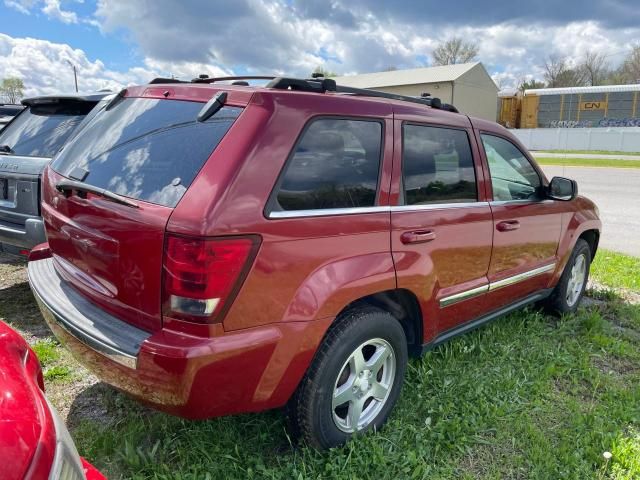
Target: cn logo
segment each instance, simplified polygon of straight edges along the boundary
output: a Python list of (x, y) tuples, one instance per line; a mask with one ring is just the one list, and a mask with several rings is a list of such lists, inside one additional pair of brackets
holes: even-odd
[(597, 110), (601, 109), (600, 102), (585, 102), (585, 110)]

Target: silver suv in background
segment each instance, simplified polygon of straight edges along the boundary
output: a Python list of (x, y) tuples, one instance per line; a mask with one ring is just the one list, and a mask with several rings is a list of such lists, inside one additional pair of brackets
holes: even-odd
[(16, 255), (27, 255), (30, 249), (46, 240), (42, 221), (40, 217), (40, 177), (45, 167), (66, 142), (81, 130), (82, 124), (100, 110), (112, 95), (111, 92), (99, 92), (92, 94), (51, 95), (30, 98), (22, 100), (23, 109), (0, 132), (0, 252)]

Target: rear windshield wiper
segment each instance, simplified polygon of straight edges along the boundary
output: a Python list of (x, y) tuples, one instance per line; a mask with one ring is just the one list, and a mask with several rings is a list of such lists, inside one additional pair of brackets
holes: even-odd
[(55, 184), (57, 190), (64, 193), (73, 191), (93, 193), (94, 194), (105, 198), (120, 204), (134, 208), (140, 208), (137, 204), (120, 195), (103, 188), (96, 187), (86, 183), (73, 180), (62, 180)]
[(9, 154), (15, 153), (9, 145), (0, 145), (0, 153)]

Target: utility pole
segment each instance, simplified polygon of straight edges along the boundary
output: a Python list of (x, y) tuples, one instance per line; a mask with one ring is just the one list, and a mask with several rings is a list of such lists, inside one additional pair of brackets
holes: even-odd
[(64, 60), (73, 68), (75, 87), (75, 91), (78, 92), (78, 91), (77, 70), (75, 65), (71, 63), (72, 62), (68, 60)]

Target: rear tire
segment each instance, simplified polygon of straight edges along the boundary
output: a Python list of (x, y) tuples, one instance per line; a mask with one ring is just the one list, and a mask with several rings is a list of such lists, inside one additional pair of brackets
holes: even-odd
[(558, 283), (550, 296), (545, 303), (545, 306), (550, 312), (558, 314), (572, 313), (576, 311), (586, 288), (591, 260), (591, 250), (588, 243), (582, 239), (578, 239), (567, 264)]
[(380, 429), (388, 417), (400, 394), (407, 362), (407, 341), (401, 324), (388, 313), (376, 308), (366, 306), (351, 310), (342, 315), (331, 328), (320, 346), (308, 371), (287, 407), (291, 433), (317, 449), (325, 449), (343, 444), (354, 434), (373, 429)]

